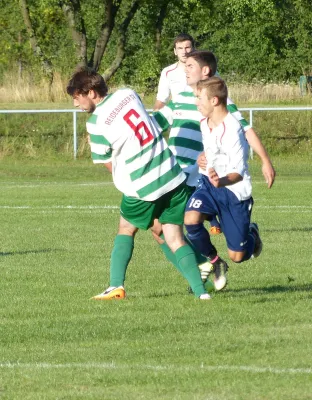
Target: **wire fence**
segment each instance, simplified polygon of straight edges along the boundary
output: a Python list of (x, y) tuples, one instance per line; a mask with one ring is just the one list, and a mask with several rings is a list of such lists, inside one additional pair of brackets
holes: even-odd
[[(78, 109), (60, 109), (56, 110), (52, 109), (38, 110), (33, 110), (0, 110), (0, 114), (30, 114), (39, 113), (37, 114), (44, 113), (72, 113), (73, 135), (73, 156), (75, 160), (77, 156), (78, 143), (77, 126), (77, 113), (83, 112)], [(249, 112), (249, 124), (253, 127), (254, 114), (255, 112), (268, 111), (312, 111), (312, 107), (304, 106), (300, 107), (262, 107), (244, 108), (240, 108), (239, 111), (244, 111)], [(148, 108), (147, 112), (152, 112), (152, 110)], [(252, 151), (251, 156), (252, 158)]]

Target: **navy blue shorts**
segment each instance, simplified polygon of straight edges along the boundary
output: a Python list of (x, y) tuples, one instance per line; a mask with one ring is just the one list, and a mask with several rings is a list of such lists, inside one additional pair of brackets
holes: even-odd
[(186, 211), (196, 211), (206, 215), (208, 220), (210, 220), (217, 215), (219, 217), (220, 225), (226, 239), (228, 249), (235, 251), (244, 251), (246, 248), (249, 230), (249, 227), (253, 202), (253, 198), (242, 201), (238, 200), (233, 192), (226, 188), (215, 188), (204, 175), (194, 193), (189, 200), (186, 207)]

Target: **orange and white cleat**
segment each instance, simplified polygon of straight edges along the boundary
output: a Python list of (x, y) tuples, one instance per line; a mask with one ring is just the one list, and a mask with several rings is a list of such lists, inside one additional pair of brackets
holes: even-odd
[(126, 293), (124, 287), (122, 286), (116, 287), (112, 286), (108, 288), (103, 292), (93, 297), (92, 298), (92, 299), (97, 300), (114, 300), (112, 299), (120, 300), (125, 298), (126, 297)]
[(215, 226), (211, 226), (209, 231), (211, 235), (218, 235), (222, 233), (222, 231), (220, 227)]

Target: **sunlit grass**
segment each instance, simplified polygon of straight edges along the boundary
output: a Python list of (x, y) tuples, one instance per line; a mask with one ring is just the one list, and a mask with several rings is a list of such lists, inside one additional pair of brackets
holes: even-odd
[[(309, 399), (311, 395), (311, 378), (312, 317), (309, 311), (312, 289), (310, 259), (310, 249), (312, 226), (310, 192), (312, 167), (309, 157), (276, 157), (277, 180), (271, 190), (266, 188), (257, 160), (250, 161), (255, 201), (252, 219), (258, 222), (265, 249), (258, 259), (236, 265), (230, 262), (229, 283), (226, 291), (215, 294), (210, 302), (201, 302), (187, 293), (187, 283), (166, 260), (148, 232), (139, 232), (126, 280), (127, 300), (118, 302), (94, 302), (89, 298), (108, 285), (110, 254), (118, 223), (120, 194), (112, 185), (110, 175), (101, 167), (93, 166), (89, 160), (67, 161), (4, 159), (0, 166), (1, 198), (0, 204), (1, 240), (0, 321), (0, 391), (2, 399), (113, 399), (117, 397), (129, 399), (201, 400), (205, 399), (232, 400), (269, 399), (280, 400)], [(227, 259), (224, 237), (212, 238), (220, 253)]]

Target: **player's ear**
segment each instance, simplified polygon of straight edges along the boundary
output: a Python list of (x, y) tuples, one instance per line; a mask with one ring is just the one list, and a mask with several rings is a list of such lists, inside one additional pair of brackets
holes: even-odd
[(209, 66), (206, 66), (202, 67), (202, 74), (203, 78), (201, 79), (207, 79), (209, 76), (210, 72), (210, 68)]
[(177, 57), (177, 52), (175, 46), (174, 49), (174, 53)]
[(215, 106), (219, 105), (220, 102), (218, 97), (217, 96), (213, 96), (212, 98), (212, 102), (213, 106)]
[(88, 96), (89, 98), (93, 100), (94, 99), (97, 97), (97, 93), (92, 89), (90, 91), (89, 89)]

